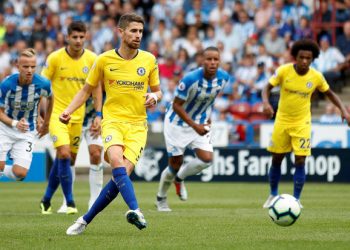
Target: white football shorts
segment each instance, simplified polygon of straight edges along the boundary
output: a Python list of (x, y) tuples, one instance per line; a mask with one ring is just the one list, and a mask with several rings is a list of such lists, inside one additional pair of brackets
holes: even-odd
[(18, 165), (24, 168), (29, 169), (32, 161), (32, 155), (33, 151), (36, 141), (36, 131), (30, 131), (23, 133), (18, 130), (14, 128), (11, 128), (4, 124), (5, 123), (0, 122), (0, 161), (6, 161), (7, 155), (10, 150), (10, 155), (13, 160), (13, 165)]
[(213, 152), (213, 146), (211, 142), (211, 133), (210, 131), (203, 136), (199, 135), (193, 128), (180, 126), (172, 123), (166, 117), (164, 124), (164, 134), (167, 152), (169, 156), (176, 156), (183, 155), (185, 151), (186, 147), (193, 149), (199, 149), (210, 152)]
[(84, 137), (88, 146), (93, 145), (97, 145), (103, 147), (103, 144), (101, 135), (100, 134), (97, 138), (93, 138), (91, 135), (91, 134), (90, 130), (89, 132), (90, 126), (88, 127), (83, 127), (82, 133), (82, 137)]

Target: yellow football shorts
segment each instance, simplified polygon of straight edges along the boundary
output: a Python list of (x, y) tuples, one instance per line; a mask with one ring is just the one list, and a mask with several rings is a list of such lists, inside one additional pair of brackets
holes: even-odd
[(102, 136), (104, 148), (104, 151), (107, 152), (108, 148), (113, 145), (119, 145), (123, 146), (124, 150), (123, 156), (135, 165), (138, 161), (145, 147), (147, 139), (147, 130), (148, 132), (147, 122), (117, 122), (113, 121), (113, 122), (102, 120)]
[(278, 122), (274, 124), (274, 129), (272, 135), (270, 146), (266, 149), (273, 153), (287, 153), (293, 151), (295, 155), (302, 156), (307, 156), (311, 155), (311, 125), (291, 125), (279, 124)]
[(57, 116), (57, 119), (51, 119), (49, 126), (49, 132), (54, 144), (55, 149), (56, 148), (63, 145), (70, 145), (71, 152), (77, 154), (79, 149), (79, 146), (81, 141), (82, 127), (82, 123), (71, 123), (67, 124), (67, 125), (60, 122)]

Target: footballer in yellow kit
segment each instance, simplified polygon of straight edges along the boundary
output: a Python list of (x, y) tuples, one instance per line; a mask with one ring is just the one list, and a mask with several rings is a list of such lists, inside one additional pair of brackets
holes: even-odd
[(131, 60), (126, 60), (121, 57), (115, 49), (101, 54), (97, 59), (86, 81), (90, 86), (96, 87), (100, 80), (103, 82), (106, 93), (106, 100), (103, 107), (102, 134), (105, 152), (112, 145), (122, 145), (124, 149), (124, 156), (134, 164), (136, 164), (145, 146), (147, 137), (147, 127), (145, 103), (145, 95), (149, 86), (155, 86), (159, 85), (159, 77), (158, 66), (155, 57), (148, 52), (142, 50), (138, 50), (138, 54)]
[(282, 174), (281, 169), (282, 162), (287, 152), (293, 151), (294, 155), (293, 168), (294, 166), (293, 181), (294, 186), (293, 195), (301, 208), (303, 207), (300, 201), (301, 195), (306, 178), (305, 163), (306, 159), (311, 153), (311, 98), (312, 94), (316, 89), (323, 93), (340, 111), (343, 118), (350, 126), (350, 116), (341, 100), (330, 88), (322, 74), (318, 71), (310, 66), (313, 61), (320, 55), (320, 49), (317, 43), (312, 40), (305, 39), (294, 42), (290, 50), (290, 54), (294, 59), (294, 63), (288, 63), (278, 68), (265, 87), (262, 92), (263, 105), (264, 111), (268, 116), (273, 117), (274, 111), (269, 100), (272, 89), (276, 86), (280, 86), (280, 97), (270, 146), (266, 149), (272, 153), (272, 159), (268, 174), (269, 178), (270, 193), (267, 199), (263, 205), (263, 208), (269, 208), (274, 199), (279, 193), (278, 186)]
[(86, 79), (96, 57), (96, 54), (86, 49), (85, 48), (82, 56), (78, 59), (73, 59), (68, 53), (67, 48), (62, 48), (49, 55), (47, 62), (41, 74), (52, 81), (52, 88), (54, 95), (54, 104), (49, 129), (55, 148), (64, 145), (71, 145), (71, 153), (77, 153), (79, 148), (82, 128), (85, 112), (85, 105), (81, 106), (72, 116), (71, 123), (67, 125), (64, 124), (59, 121), (59, 116), (71, 102), (75, 96), (84, 85)]
[(269, 82), (273, 87), (280, 86), (280, 99), (270, 146), (268, 147), (268, 151), (275, 153), (286, 153), (292, 151), (297, 155), (302, 155), (307, 156), (311, 154), (311, 144), (310, 140), (311, 132), (311, 111), (310, 109), (312, 93), (317, 89), (321, 92), (326, 92), (329, 88), (328, 84), (321, 73), (310, 67), (309, 71), (304, 75), (297, 74), (292, 63), (281, 66), (277, 69), (275, 74), (270, 78)]

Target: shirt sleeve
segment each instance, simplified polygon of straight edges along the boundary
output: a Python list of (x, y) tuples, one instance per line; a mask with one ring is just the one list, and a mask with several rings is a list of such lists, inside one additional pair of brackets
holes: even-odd
[(149, 78), (149, 85), (152, 86), (158, 86), (160, 83), (159, 77), (159, 73), (158, 64), (156, 59), (154, 59), (154, 62), (152, 67), (151, 70)]
[(323, 75), (320, 72), (319, 84), (317, 88), (320, 92), (325, 92), (330, 88), (329, 85)]
[(177, 87), (175, 92), (175, 96), (183, 100), (187, 100), (190, 92), (190, 89), (191, 85), (189, 79), (186, 77), (179, 82), (179, 83)]
[(282, 83), (283, 75), (283, 69), (282, 67), (278, 67), (280, 68), (276, 69), (274, 74), (270, 77), (269, 82), (272, 86), (277, 86), (281, 84)]
[(101, 57), (99, 55), (94, 62), (93, 66), (92, 66), (90, 71), (86, 80), (86, 83), (94, 87), (96, 87), (100, 81), (103, 77), (103, 61)]
[(50, 80), (52, 80), (52, 78), (54, 74), (56, 66), (55, 63), (54, 57), (51, 55), (49, 55), (44, 66), (42, 70), (41, 75)]
[(5, 105), (5, 101), (6, 95), (8, 91), (8, 89), (5, 83), (4, 82), (0, 84), (0, 108), (3, 108)]

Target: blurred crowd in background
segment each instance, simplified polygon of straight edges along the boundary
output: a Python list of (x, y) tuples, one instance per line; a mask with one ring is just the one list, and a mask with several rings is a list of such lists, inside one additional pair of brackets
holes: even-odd
[[(0, 80), (16, 71), (16, 59), (19, 51), (26, 47), (33, 47), (37, 52), (38, 73), (39, 74), (48, 54), (57, 49), (65, 46), (65, 37), (68, 25), (75, 20), (82, 20), (88, 27), (86, 47), (98, 54), (117, 47), (120, 41), (117, 28), (119, 17), (125, 12), (135, 12), (143, 16), (146, 22), (143, 38), (142, 49), (148, 50), (158, 58), (162, 90), (165, 94), (162, 103), (155, 108), (148, 111), (149, 122), (162, 121), (167, 106), (173, 98), (176, 86), (181, 77), (202, 64), (201, 50), (209, 46), (217, 46), (221, 52), (222, 68), (231, 73), (231, 80), (217, 99), (212, 120), (224, 120), (230, 122), (239, 119), (251, 120), (258, 119), (267, 119), (261, 113), (261, 90), (267, 83), (270, 76), (279, 65), (292, 61), (289, 50), (293, 41), (306, 38), (316, 39), (322, 49), (319, 58), (314, 61), (313, 66), (322, 72), (333, 89), (340, 91), (346, 83), (344, 78), (349, 67), (350, 55), (350, 0), (323, 1), (283, 0), (243, 0), (239, 1), (227, 0), (153, 0), (133, 0), (127, 1), (115, 0), (8, 0), (0, 2)], [(330, 23), (333, 14), (339, 24), (336, 29), (336, 40), (328, 29), (321, 28), (312, 28), (312, 20), (317, 14), (319, 22)], [(273, 102), (277, 106), (278, 91)], [(312, 6), (316, 2), (319, 7)]]

